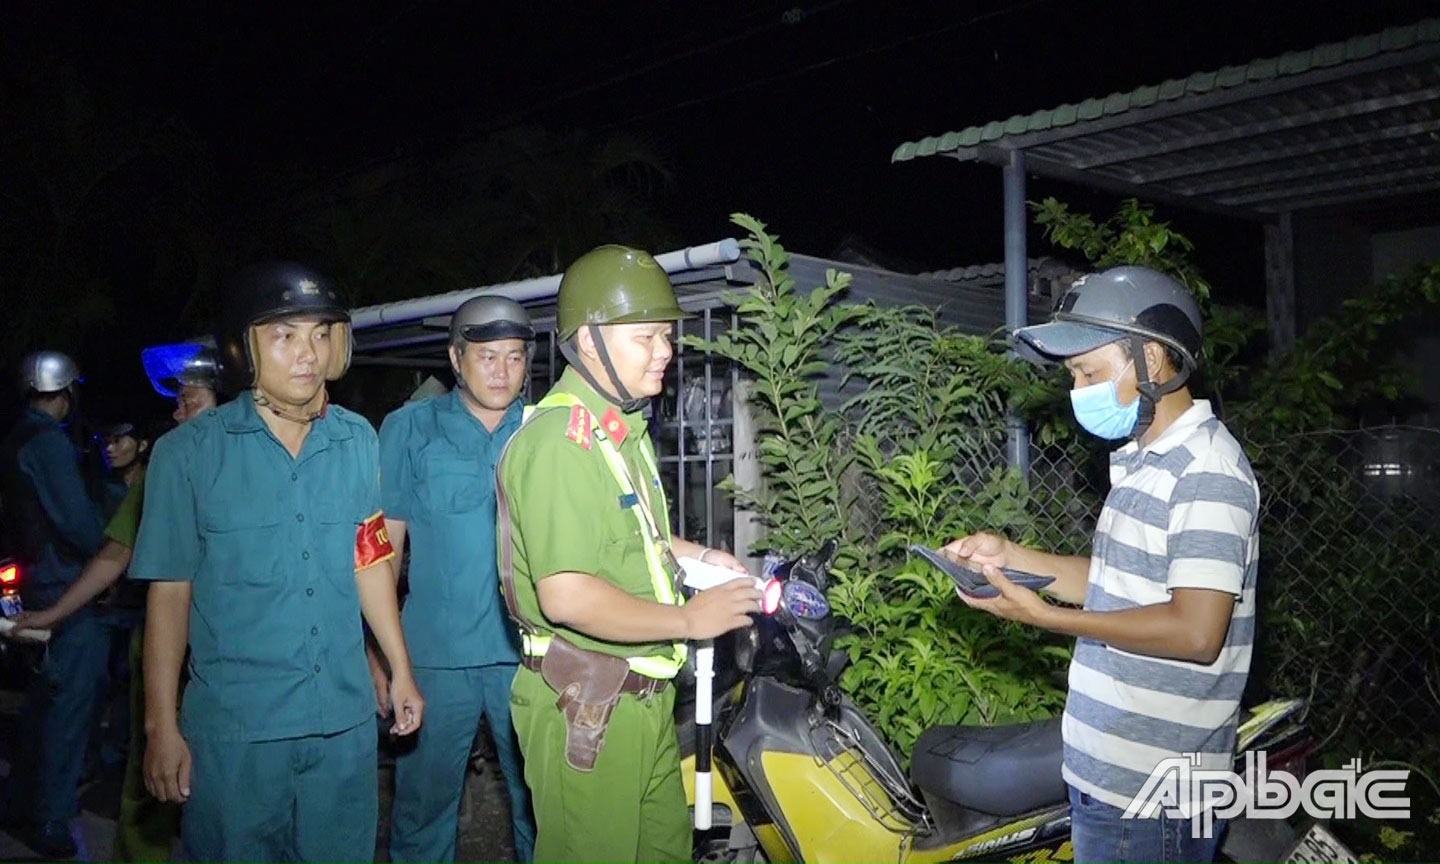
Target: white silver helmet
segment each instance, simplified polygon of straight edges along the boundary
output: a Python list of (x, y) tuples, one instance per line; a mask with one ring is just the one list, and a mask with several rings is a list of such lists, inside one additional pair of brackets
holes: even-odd
[(536, 334), (525, 308), (511, 298), (495, 295), (479, 295), (468, 300), (457, 308), (451, 319), (449, 333), (451, 346), (462, 347), (464, 342), (480, 342), (515, 339), (533, 342)]
[(61, 352), (49, 350), (43, 350), (28, 355), (22, 360), (20, 368), (20, 382), (22, 389), (46, 394), (63, 391), (80, 379), (79, 369), (73, 359)]

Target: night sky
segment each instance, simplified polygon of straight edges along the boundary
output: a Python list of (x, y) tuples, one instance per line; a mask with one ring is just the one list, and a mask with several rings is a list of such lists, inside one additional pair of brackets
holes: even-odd
[[(106, 113), (185, 129), (212, 182), (198, 206), (224, 249), (228, 236), (283, 208), (288, 183), (330, 188), (341, 178), (396, 162), (442, 167), (459, 142), (523, 125), (643, 138), (664, 158), (671, 180), (654, 194), (653, 207), (682, 246), (730, 236), (727, 213), (742, 209), (768, 222), (797, 251), (823, 255), (856, 238), (897, 269), (933, 269), (1002, 259), (999, 170), (935, 157), (892, 166), (888, 155), (902, 141), (1408, 23), (1436, 13), (1434, 2), (1298, 3), (1266, 2), (892, 2), (849, 0), (779, 3), (671, 3), (352, 2), (342, 3), (4, 3), (0, 10), (5, 91), (40, 70), (68, 69)], [(205, 319), (204, 307), (177, 312), (178, 300), (156, 297), (158, 279), (129, 279), (118, 271), (105, 286), (115, 311), (72, 349), (84, 357), (102, 410), (143, 398), (137, 355), (140, 344), (192, 335), (172, 329)], [(1202, 263), (1227, 299), (1264, 305), (1259, 230), (1182, 212), (1161, 211), (1196, 238)], [(142, 194), (88, 229), (115, 271), (155, 268), (154, 256), (127, 239), (146, 204)], [(43, 118), (34, 103), (7, 103), (6, 159)], [(1115, 200), (1032, 179), (1029, 198), (1054, 194), (1108, 214)], [(443, 170), (425, 180), (445, 195)], [(435, 279), (434, 291), (461, 288), (461, 284)], [(8, 296), (18, 285), (0, 268)], [(170, 281), (202, 278), (182, 271)]]

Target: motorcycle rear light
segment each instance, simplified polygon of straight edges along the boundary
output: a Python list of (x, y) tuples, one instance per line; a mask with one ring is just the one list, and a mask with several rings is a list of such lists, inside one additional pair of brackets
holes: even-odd
[(17, 564), (10, 564), (0, 568), (0, 584), (9, 585), (13, 585), (19, 583), (19, 569)]
[(773, 578), (766, 582), (763, 588), (762, 609), (765, 615), (772, 615), (779, 609), (783, 595), (783, 586), (781, 580)]

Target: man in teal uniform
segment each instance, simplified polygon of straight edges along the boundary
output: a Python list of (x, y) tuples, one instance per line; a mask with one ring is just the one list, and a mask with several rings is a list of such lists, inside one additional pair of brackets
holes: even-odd
[[(84, 563), (100, 545), (105, 525), (100, 508), (88, 493), (75, 447), (62, 424), (73, 420), (78, 401), (79, 371), (72, 359), (57, 351), (41, 351), (24, 358), (19, 382), (27, 400), (25, 412), (0, 445), (0, 478), (3, 482), (6, 534), (28, 575), (22, 587), (22, 601), (28, 609), (42, 609), (57, 601), (80, 575)], [(0, 803), (0, 817), (15, 827), (35, 850), (47, 857), (70, 857), (76, 851), (67, 826), (78, 807), (77, 794), (94, 711), (108, 656), (108, 634), (92, 607), (71, 618), (55, 632), (20, 719), (20, 739), (31, 745), (20, 748), (7, 783), (7, 800)]]
[(690, 861), (691, 831), (681, 777), (671, 681), (685, 660), (685, 639), (707, 639), (750, 625), (761, 596), (751, 579), (735, 579), (680, 602), (676, 554), (745, 572), (734, 556), (675, 536), (641, 407), (662, 390), (674, 322), (689, 316), (679, 308), (667, 276), (650, 254), (623, 246), (603, 246), (579, 258), (564, 274), (558, 296), (558, 335), (570, 366), (511, 441), (499, 467), (501, 574), (509, 610), (523, 633), (523, 665), (512, 687), (511, 708), (537, 819), (537, 861)]
[(494, 467), (503, 448), (522, 420), (521, 395), (534, 345), (534, 332), (524, 308), (508, 298), (481, 295), (463, 303), (451, 318), (449, 354), (457, 385), (449, 394), (406, 404), (388, 416), (380, 429), (382, 500), (387, 530), (398, 556), (410, 537), (409, 594), (402, 614), (416, 682), (427, 699), (426, 725), (412, 749), (397, 756), (390, 839), (392, 861), (454, 861), (457, 817), (471, 745), (483, 712), (493, 738), (508, 791), (517, 860), (530, 861), (535, 833), (509, 711), (509, 693), (519, 659), (517, 639), (502, 607), (496, 572)]
[[(294, 263), (252, 266), (227, 286), (217, 338), (224, 372), (240, 396), (163, 436), (154, 449), (131, 578), (153, 581), (148, 598), (145, 650), (147, 788), (161, 800), (184, 802), (180, 834), (191, 860), (351, 861), (372, 859), (377, 818), (376, 741), (361, 622), (362, 613), (391, 665), (396, 734), (410, 734), (421, 724), (423, 708), (402, 638), (380, 501), (378, 437), (362, 417), (328, 403), (325, 384), (345, 374), (351, 346), (348, 315), (325, 277)], [(190, 652), (183, 711), (177, 724), (177, 689), (187, 640)]]
[[(144, 694), (142, 674), (143, 627), (137, 626), (130, 638), (128, 652), (129, 686), (128, 744), (112, 857), (116, 861), (156, 861), (169, 859), (179, 819), (179, 808), (174, 802), (160, 802), (146, 792), (143, 777), (143, 736)], [(46, 609), (23, 612), (16, 625), (39, 630), (51, 629), (82, 609), (120, 580), (131, 562), (141, 519), (145, 482), (143, 466), (105, 530), (105, 541), (77, 580), (56, 603)], [(182, 424), (218, 403), (218, 366), (213, 350), (199, 346), (173, 346), (183, 350), (168, 355), (175, 368), (165, 370), (163, 376), (156, 376), (149, 362), (146, 366), (154, 387), (161, 395), (176, 398), (176, 408), (172, 418)], [(145, 597), (142, 589), (138, 600), (142, 613)], [(132, 583), (144, 589), (146, 583)]]

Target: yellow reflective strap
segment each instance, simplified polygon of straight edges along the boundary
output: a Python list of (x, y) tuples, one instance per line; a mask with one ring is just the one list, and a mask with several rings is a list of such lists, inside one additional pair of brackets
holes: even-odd
[[(644, 545), (647, 568), (655, 599), (664, 605), (678, 605), (682, 602), (672, 583), (672, 577), (665, 565), (663, 552), (668, 546), (668, 504), (665, 500), (663, 490), (658, 488), (659, 469), (648, 447), (640, 445), (642, 458), (659, 493), (665, 530), (655, 520), (655, 516), (638, 496), (623, 458), (602, 428), (597, 417), (586, 408), (589, 418), (592, 438), (598, 445), (609, 471), (623, 495), (634, 497), (637, 503), (631, 509), (647, 541)], [(674, 677), (687, 655), (687, 646), (682, 642), (674, 642), (671, 657), (646, 657), (626, 658), (631, 669), (648, 677), (666, 679)], [(540, 408), (584, 406), (584, 402), (572, 394), (561, 391), (552, 391), (533, 407), (526, 407), (523, 419), (527, 420)], [(531, 656), (543, 656), (549, 645), (549, 636), (526, 637), (525, 651)]]
[[(671, 575), (664, 565), (661, 550), (662, 544), (667, 544), (668, 530), (668, 503), (664, 504), (666, 521), (664, 530), (656, 523), (653, 513), (637, 498), (637, 505), (632, 508), (642, 530), (652, 540), (646, 544), (645, 553), (653, 590), (658, 601), (667, 605), (677, 605), (678, 599), (671, 581)], [(636, 496), (637, 492), (631, 481), (629, 471), (617, 449), (604, 432), (594, 414), (586, 409), (590, 419), (592, 437), (596, 440), (609, 469), (623, 495)], [(537, 407), (584, 406), (582, 401), (571, 393), (553, 392), (542, 399)], [(658, 481), (659, 471), (649, 450), (642, 444), (640, 448), (643, 459), (651, 473), (652, 482)], [(664, 501), (663, 490), (658, 490), (660, 501)]]
[[(649, 656), (624, 658), (632, 671), (647, 677), (664, 680), (675, 677), (684, 662), (685, 654), (682, 646), (680, 651), (668, 656)], [(525, 656), (542, 657), (547, 653), (552, 641), (552, 636), (536, 634), (527, 634), (522, 637)]]

